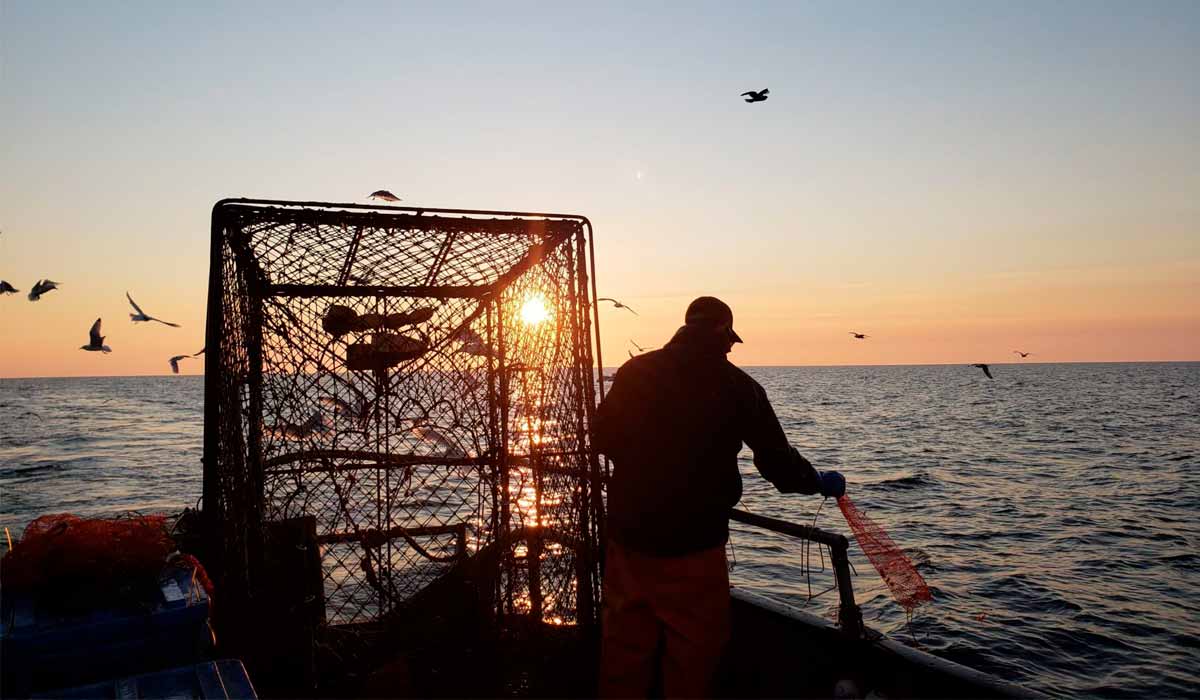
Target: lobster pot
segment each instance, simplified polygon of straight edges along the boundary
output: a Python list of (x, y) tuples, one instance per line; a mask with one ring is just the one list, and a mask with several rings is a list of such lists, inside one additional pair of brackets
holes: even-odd
[(333, 626), (378, 621), (467, 561), (486, 568), (491, 610), (499, 620), (515, 617), (557, 625), (595, 624), (599, 591), (600, 468), (588, 440), (596, 397), (590, 225), (581, 217), (240, 200), (226, 200), (214, 207), (207, 335), (204, 506), (216, 551), (211, 552), (219, 595), (248, 601), (264, 578), (264, 533), (274, 520), (315, 519), (325, 623)]

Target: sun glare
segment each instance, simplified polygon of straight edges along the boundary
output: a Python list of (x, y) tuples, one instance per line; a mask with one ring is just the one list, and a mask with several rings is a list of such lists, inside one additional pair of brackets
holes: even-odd
[(525, 301), (520, 310), (520, 317), (523, 322), (529, 325), (537, 325), (549, 319), (551, 314), (546, 307), (543, 298), (539, 296), (534, 296)]

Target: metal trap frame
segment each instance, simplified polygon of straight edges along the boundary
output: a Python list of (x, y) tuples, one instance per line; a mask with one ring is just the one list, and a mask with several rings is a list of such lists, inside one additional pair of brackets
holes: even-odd
[(242, 625), (267, 580), (268, 525), (307, 517), (314, 522), (320, 574), (320, 624), (331, 627), (378, 623), (467, 560), (485, 561), (490, 612), (497, 620), (521, 618), (547, 625), (593, 627), (598, 624), (604, 469), (591, 448), (590, 428), (597, 399), (600, 360), (592, 228), (585, 217), (553, 214), (242, 199), (227, 199), (213, 206), (206, 346), (203, 509), (210, 545), (206, 561), (218, 585), (218, 625)]

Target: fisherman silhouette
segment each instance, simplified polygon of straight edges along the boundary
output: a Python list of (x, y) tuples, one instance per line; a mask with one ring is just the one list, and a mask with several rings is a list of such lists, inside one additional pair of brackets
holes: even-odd
[(730, 598), (725, 549), (730, 511), (741, 497), (742, 486), (737, 457), (744, 443), (752, 449), (757, 470), (782, 492), (841, 496), (846, 482), (837, 472), (820, 473), (789, 443), (762, 386), (726, 358), (734, 345), (743, 341), (733, 329), (732, 310), (715, 297), (699, 297), (688, 306), (684, 324), (665, 347), (632, 357), (617, 371), (611, 389), (597, 410), (595, 432), (598, 450), (615, 463), (608, 493), (608, 540), (606, 544), (600, 690), (601, 697), (647, 697), (659, 664), (665, 697), (697, 697), (711, 694), (714, 670), (730, 633)]

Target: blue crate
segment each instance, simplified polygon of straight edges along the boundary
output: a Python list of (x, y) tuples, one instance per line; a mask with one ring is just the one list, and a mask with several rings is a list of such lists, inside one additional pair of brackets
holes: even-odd
[(54, 612), (53, 601), (38, 601), (31, 595), (22, 594), (4, 595), (0, 612), (0, 651), (4, 659), (4, 684), (8, 689), (30, 690), (76, 685), (116, 675), (128, 675), (202, 660), (212, 645), (208, 596), (189, 569), (171, 567), (161, 573), (155, 598), (132, 606), (114, 607), (102, 601), (85, 613), (64, 616)]
[(252, 699), (257, 697), (250, 680), (241, 662), (237, 660), (219, 660), (132, 677), (118, 679), (36, 695), (35, 698), (51, 698), (61, 700), (81, 700), (88, 699), (123, 700), (127, 698), (186, 698), (204, 700)]

